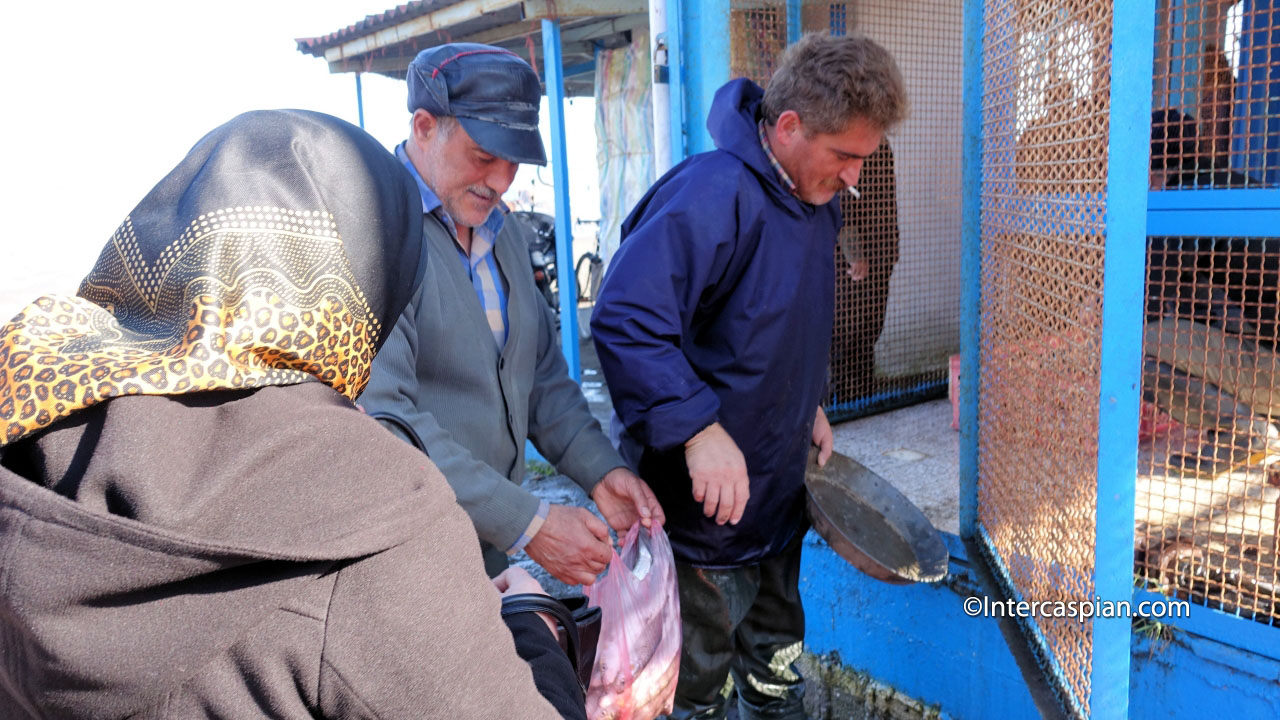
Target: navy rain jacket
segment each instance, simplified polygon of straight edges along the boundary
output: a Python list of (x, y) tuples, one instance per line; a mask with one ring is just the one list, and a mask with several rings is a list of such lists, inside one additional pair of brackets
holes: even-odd
[[(816, 411), (824, 389), (833, 319), (834, 244), (841, 220), (838, 199), (820, 207), (804, 203), (787, 192), (759, 143), (757, 121), (763, 90), (750, 81), (739, 78), (717, 90), (707, 125), (718, 149), (690, 157), (663, 176), (641, 200), (622, 226), (622, 240), (600, 291), (591, 322), (592, 333), (615, 408), (615, 434), (621, 419), (620, 451), (653, 488), (668, 517), (667, 528), (677, 560), (702, 567), (721, 568), (751, 564), (781, 552), (792, 537), (806, 528), (803, 476)], [(717, 526), (693, 498), (683, 450), (684, 441), (718, 420), (743, 451), (749, 472), (750, 498), (740, 524)]]

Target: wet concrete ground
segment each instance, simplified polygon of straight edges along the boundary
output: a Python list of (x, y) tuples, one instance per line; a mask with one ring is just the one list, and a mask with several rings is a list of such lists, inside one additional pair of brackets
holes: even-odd
[(951, 407), (947, 399), (939, 399), (892, 411), (839, 424), (833, 427), (835, 449), (857, 461), (889, 482), (923, 512), (938, 530), (958, 534), (959, 475), (958, 470), (959, 433), (950, 427)]

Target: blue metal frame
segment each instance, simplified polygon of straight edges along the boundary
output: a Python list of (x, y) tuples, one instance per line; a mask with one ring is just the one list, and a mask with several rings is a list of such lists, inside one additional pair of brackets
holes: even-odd
[(1230, 189), (1208, 189), (1186, 190), (1176, 189), (1149, 191), (1147, 203), (1149, 211), (1222, 210), (1243, 211), (1263, 209), (1273, 210), (1280, 207), (1280, 189), (1272, 188), (1234, 188)]
[(577, 383), (581, 379), (576, 288), (574, 276), (572, 225), (568, 187), (567, 153), (563, 107), (565, 95), (559, 24), (556, 20), (543, 19), (542, 26), (546, 86), (551, 128), (552, 154), (551, 162), (555, 195), (556, 259), (561, 321), (560, 333), (561, 345), (572, 379)]
[(362, 85), (361, 73), (357, 72), (355, 75), (355, 80), (357, 99), (358, 121), (358, 125), (361, 129), (365, 128)]
[[(1171, 617), (1153, 618), (1164, 624), (1275, 660), (1280, 660), (1280, 643), (1276, 642), (1275, 629), (1248, 618), (1225, 612), (1190, 601), (1190, 617), (1180, 618)], [(1171, 602), (1171, 597), (1144, 589), (1135, 589), (1133, 596), (1133, 607), (1144, 601), (1166, 603)]]
[(829, 421), (833, 423), (911, 405), (947, 396), (947, 379), (918, 382), (907, 387), (865, 395), (850, 401), (843, 401), (838, 398), (823, 408)]
[(981, 262), (981, 236), (980, 215), (982, 172), (983, 9), (985, 0), (965, 0), (963, 22), (963, 117), (962, 182), (963, 194), (961, 224), (961, 341), (959, 487), (959, 529), (962, 537), (973, 538), (977, 529), (978, 487), (978, 410), (980, 372)]
[(1271, 237), (1280, 236), (1280, 189), (1242, 189), (1172, 190), (1150, 191), (1148, 195), (1148, 234), (1152, 236), (1212, 236)]
[(802, 0), (787, 0), (786, 8), (787, 30), (788, 45), (796, 42), (803, 36), (802, 27)]
[[(1147, 236), (1202, 237), (1280, 237), (1280, 188), (1232, 188), (1228, 189), (1172, 189), (1147, 192)], [(1275, 96), (1277, 83), (1257, 74), (1256, 69), (1248, 81), (1252, 97), (1238, 98), (1235, 137), (1232, 149), (1232, 167), (1258, 177), (1262, 165), (1275, 171), (1277, 163), (1275, 146), (1280, 135), (1280, 120), (1270, 115), (1264, 136), (1262, 122), (1269, 99), (1257, 97), (1257, 92)], [(1192, 601), (1190, 618), (1163, 618), (1161, 622), (1264, 657), (1280, 660), (1280, 644), (1276, 640), (1276, 628)], [(1266, 8), (1270, 11), (1255, 15), (1245, 12), (1251, 21), (1265, 17), (1271, 24), (1264, 28), (1244, 27), (1241, 51), (1255, 55), (1245, 63), (1255, 63), (1264, 73), (1280, 62), (1280, 53), (1268, 38), (1280, 30), (1280, 10), (1275, 9), (1273, 0), (1250, 0), (1245, 10)], [(1134, 601), (1167, 599), (1144, 589), (1134, 589)], [(1175, 63), (1193, 63), (1196, 59), (1189, 55), (1173, 58)], [(1259, 40), (1257, 48), (1248, 47), (1251, 33)], [(1248, 130), (1252, 135), (1247, 147), (1240, 141)], [(1182, 10), (1194, 16), (1196, 5)], [(1188, 35), (1199, 30), (1187, 30)]]
[[(1132, 598), (1135, 503), (1145, 289), (1146, 235), (1146, 200), (1149, 177), (1147, 154), (1132, 149), (1149, 147), (1155, 0), (1116, 3), (1113, 8), (1109, 136), (1099, 404), (1094, 592), (1103, 601), (1123, 601)], [(1089, 705), (1093, 718), (1126, 718), (1128, 714), (1132, 627), (1130, 618), (1092, 618), (1092, 657)]]
[[(730, 44), (728, 26), (730, 15), (730, 0), (678, 0), (674, 3), (682, 8), (683, 14), (680, 18), (681, 72), (684, 136), (687, 140), (681, 160), (689, 155), (714, 149), (714, 145), (705, 125), (716, 90), (729, 80)], [(674, 112), (676, 105), (676, 83), (672, 83), (672, 107)], [(668, 37), (672, 35), (671, 30), (672, 16), (668, 13)]]
[[(596, 63), (594, 59), (593, 60), (565, 67), (563, 73), (565, 78), (583, 74), (594, 73), (596, 69)], [(598, 56), (599, 48), (596, 48), (595, 52)]]
[[(670, 167), (674, 167), (688, 155), (686, 139), (685, 100), (685, 65), (683, 33), (683, 0), (666, 0), (669, 98), (670, 134)], [(657, 3), (663, 0), (650, 0)]]

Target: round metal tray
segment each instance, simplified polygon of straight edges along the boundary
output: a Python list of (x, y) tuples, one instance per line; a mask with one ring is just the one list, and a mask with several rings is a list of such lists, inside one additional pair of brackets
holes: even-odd
[(885, 480), (847, 456), (834, 452), (824, 468), (818, 466), (815, 448), (810, 454), (805, 481), (808, 494), (808, 512), (815, 531), (843, 558), (858, 569), (876, 579), (892, 584), (939, 581), (947, 575), (949, 553), (940, 535), (921, 511)]

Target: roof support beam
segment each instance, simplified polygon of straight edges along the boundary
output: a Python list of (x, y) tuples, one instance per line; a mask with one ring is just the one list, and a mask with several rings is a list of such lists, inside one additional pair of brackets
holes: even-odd
[(403, 76), (414, 56), (390, 56), (386, 57), (375, 57), (363, 59), (354, 58), (328, 63), (330, 72), (334, 74), (343, 73), (359, 73), (363, 72), (382, 73), (398, 73)]
[(593, 17), (613, 15), (647, 14), (647, 0), (525, 0), (524, 5), (526, 19), (540, 18), (565, 19), (580, 17)]
[[(452, 27), (487, 14), (519, 6), (524, 22), (512, 23), (466, 37), (469, 42), (484, 42), (492, 44), (530, 33), (538, 27), (529, 22), (550, 18), (566, 19), (612, 15), (642, 15), (647, 21), (647, 0), (523, 0), (464, 0), (458, 3), (354, 39), (325, 51), (324, 57), (331, 65), (344, 59), (352, 59), (365, 54), (393, 46), (436, 31), (447, 31)], [(565, 40), (574, 41), (573, 28), (565, 33)]]
[(464, 1), (380, 30), (329, 49), (325, 51), (325, 59), (330, 63), (357, 56), (408, 41), (416, 37), (452, 26), (479, 16), (522, 4), (517, 0), (464, 0)]
[[(640, 14), (632, 14), (619, 17), (600, 22), (585, 21), (562, 29), (562, 41), (568, 42), (594, 38), (602, 34), (614, 34), (647, 26), (647, 16)], [(472, 42), (496, 45), (531, 34), (539, 34), (540, 30), (536, 25), (532, 25), (529, 20), (513, 23), (455, 38), (460, 42)]]
[(579, 75), (590, 73), (594, 73), (596, 69), (596, 63), (594, 59), (590, 61), (565, 67), (563, 73), (566, 79)]
[(580, 25), (562, 31), (562, 41), (569, 42), (624, 32), (648, 25), (648, 14), (632, 14), (609, 19), (604, 21)]

